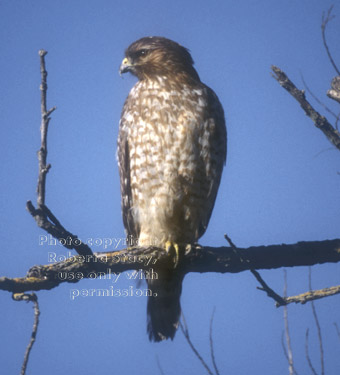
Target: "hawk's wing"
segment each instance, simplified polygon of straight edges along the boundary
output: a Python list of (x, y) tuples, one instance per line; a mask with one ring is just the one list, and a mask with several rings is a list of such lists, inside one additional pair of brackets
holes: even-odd
[[(209, 120), (209, 139), (208, 143), (209, 145), (208, 156), (210, 160), (206, 164), (206, 176), (210, 182), (209, 192), (206, 198), (207, 205), (206, 208), (206, 214), (202, 216), (198, 230), (198, 239), (205, 233), (211, 216), (220, 182), (222, 171), (226, 161), (227, 145), (227, 135), (225, 123), (224, 110), (215, 92), (204, 84), (207, 95), (207, 116)], [(205, 153), (202, 149), (201, 153)]]
[(133, 202), (131, 188), (131, 183), (129, 150), (128, 137), (127, 130), (124, 125), (124, 119), (123, 115), (122, 115), (119, 127), (120, 127), (118, 139), (118, 147), (117, 154), (120, 178), (121, 196), (122, 213), (124, 226), (128, 236), (132, 236), (134, 241), (138, 239), (140, 230), (139, 226), (134, 217), (133, 210)]

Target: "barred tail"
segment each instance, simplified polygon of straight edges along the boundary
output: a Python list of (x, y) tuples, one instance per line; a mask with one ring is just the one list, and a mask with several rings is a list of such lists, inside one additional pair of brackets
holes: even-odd
[(179, 324), (181, 310), (180, 303), (180, 298), (182, 287), (182, 277), (169, 272), (167, 277), (161, 277), (157, 279), (152, 279), (148, 280), (148, 286), (153, 295), (148, 297), (147, 310), (147, 331), (149, 336), (149, 340), (157, 342), (171, 338), (173, 339)]

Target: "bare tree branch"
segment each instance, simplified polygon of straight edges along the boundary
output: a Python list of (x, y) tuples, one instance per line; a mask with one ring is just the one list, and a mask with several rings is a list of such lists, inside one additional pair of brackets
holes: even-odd
[[(317, 329), (318, 335), (319, 345), (320, 355), (321, 371), (321, 375), (323, 375), (325, 374), (324, 365), (324, 354), (322, 337), (320, 324), (319, 321), (316, 310), (313, 300), (312, 299), (311, 304), (313, 315)], [(311, 269), (309, 266), (309, 286), (310, 292), (312, 289), (311, 273)]]
[(29, 302), (29, 301), (33, 302), (34, 306), (34, 321), (30, 340), (27, 346), (22, 367), (21, 370), (21, 375), (25, 375), (26, 371), (27, 365), (32, 348), (36, 338), (39, 322), (39, 318), (40, 312), (39, 308), (38, 299), (35, 293), (28, 294), (20, 293), (18, 294), (13, 294), (12, 298), (16, 301), (25, 301)]
[(47, 164), (47, 140), (48, 128), (50, 120), (50, 116), (56, 107), (47, 110), (47, 73), (45, 65), (45, 57), (48, 51), (42, 50), (39, 51), (40, 61), (41, 82), (40, 86), (41, 96), (41, 124), (40, 128), (41, 136), (41, 146), (38, 152), (39, 170), (37, 189), (37, 210), (33, 205), (31, 201), (27, 201), (26, 208), (35, 220), (38, 226), (46, 231), (60, 241), (67, 238), (72, 240), (65, 242), (64, 246), (69, 249), (75, 249), (79, 255), (88, 255), (92, 254), (92, 250), (85, 244), (81, 243), (77, 236), (74, 235), (65, 229), (45, 204), (46, 180), (46, 176), (52, 165)]
[(321, 24), (323, 43), (330, 61), (338, 75), (340, 75), (340, 72), (335, 63), (333, 59), (326, 41), (325, 31), (328, 24), (331, 20), (335, 18), (335, 16), (331, 14), (333, 8), (333, 4), (329, 9), (326, 16), (325, 17), (325, 13), (323, 11), (322, 18), (322, 24)]
[(282, 70), (275, 66), (271, 66), (272, 70), (274, 73), (272, 76), (278, 81), (280, 85), (284, 88), (298, 101), (308, 117), (310, 117), (314, 123), (315, 126), (321, 130), (328, 139), (336, 148), (340, 150), (340, 135), (338, 131), (331, 125), (325, 117), (320, 115), (311, 105), (306, 99), (304, 91), (298, 89)]

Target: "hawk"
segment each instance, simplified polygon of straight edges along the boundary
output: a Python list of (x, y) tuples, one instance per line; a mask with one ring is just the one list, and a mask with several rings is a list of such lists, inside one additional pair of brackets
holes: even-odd
[[(128, 236), (133, 236), (141, 247), (156, 246), (166, 250), (175, 249), (177, 253), (187, 245), (194, 244), (206, 231), (215, 200), (226, 158), (226, 130), (223, 109), (215, 93), (207, 86), (201, 82), (198, 74), (193, 66), (193, 60), (188, 50), (179, 44), (163, 37), (144, 37), (131, 44), (127, 49), (120, 67), (120, 74), (129, 72), (137, 77), (138, 81), (131, 90), (124, 104), (120, 120), (117, 153), (120, 178), (123, 222)], [(180, 297), (182, 286), (182, 277), (176, 271), (176, 266), (172, 265), (160, 272), (158, 279), (146, 280), (154, 296), (148, 296), (147, 315), (147, 329), (150, 341), (159, 341), (174, 337), (179, 322), (180, 312)]]

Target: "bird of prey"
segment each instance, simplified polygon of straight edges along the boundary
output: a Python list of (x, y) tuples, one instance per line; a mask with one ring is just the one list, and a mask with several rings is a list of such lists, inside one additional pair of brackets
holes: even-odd
[[(193, 65), (193, 60), (188, 50), (179, 44), (163, 37), (144, 37), (132, 43), (126, 50), (120, 69), (120, 74), (130, 72), (139, 79), (131, 90), (124, 104), (120, 120), (117, 153), (120, 178), (123, 220), (127, 235), (137, 240), (140, 247), (156, 246), (168, 251), (175, 248), (176, 254), (187, 245), (196, 243), (206, 230), (214, 204), (226, 158), (226, 130), (223, 109), (216, 94), (201, 81)], [(147, 316), (147, 331), (151, 341), (160, 341), (174, 337), (180, 318), (180, 297), (182, 286), (182, 278), (170, 267), (166, 270), (162, 270), (158, 278), (147, 280), (149, 288), (154, 294), (148, 297)]]

